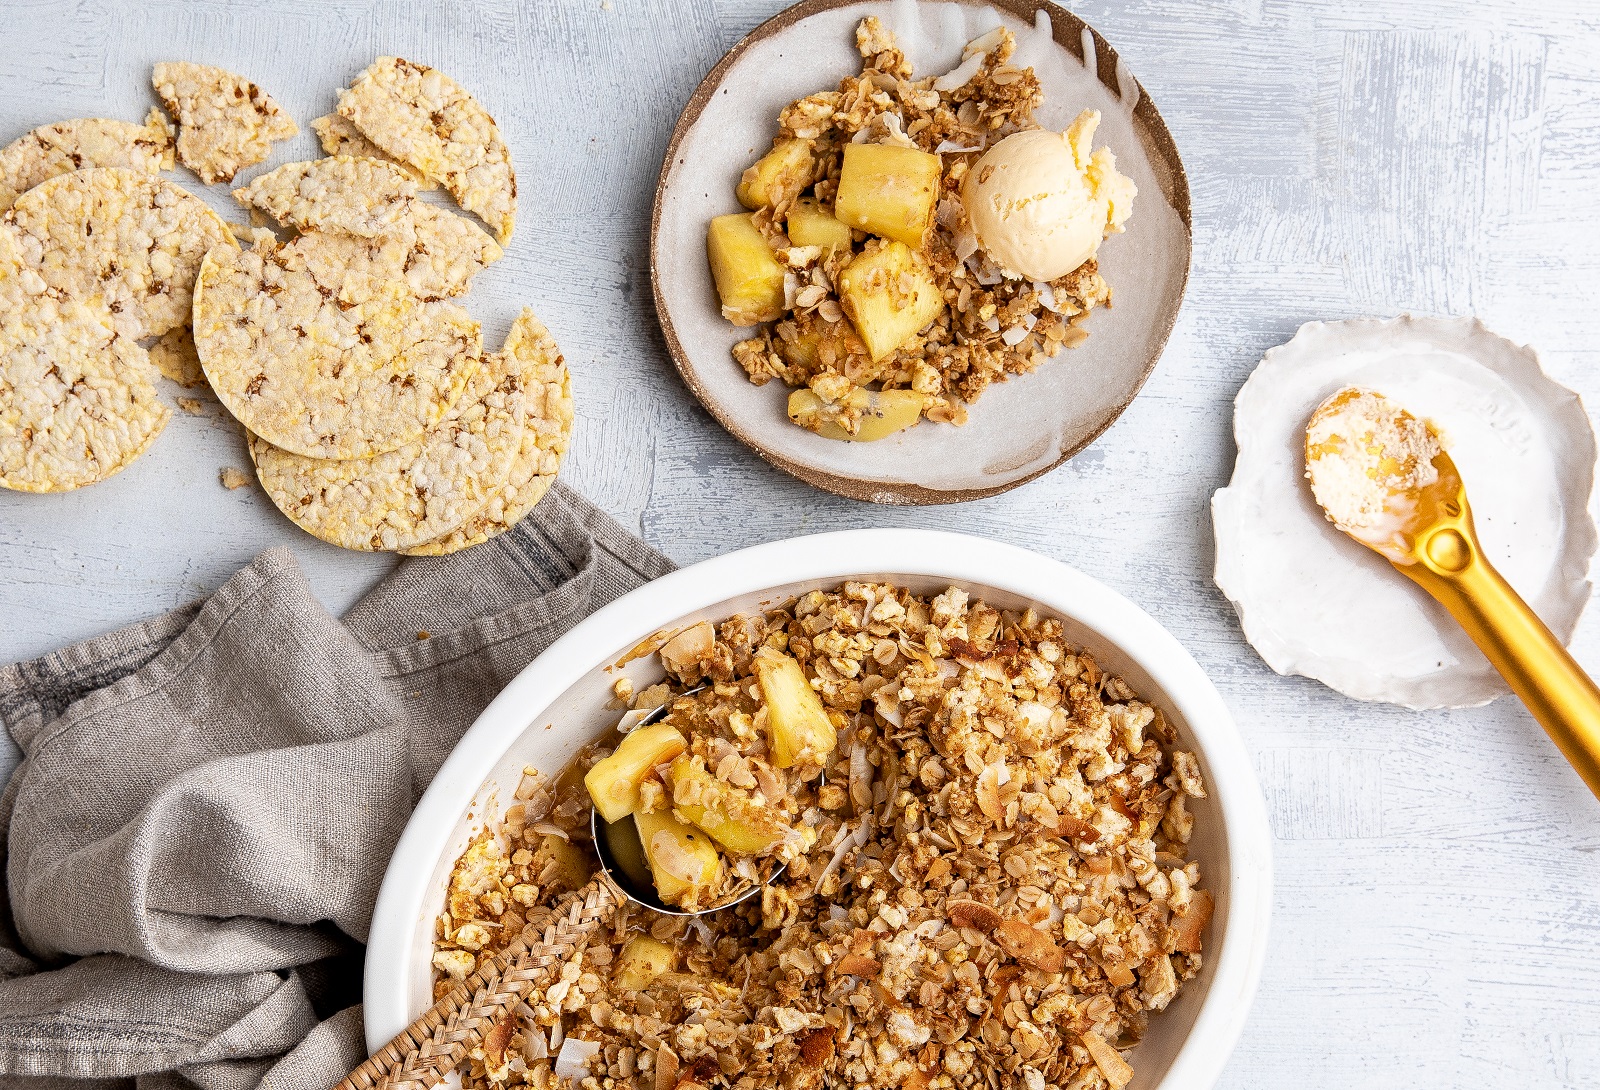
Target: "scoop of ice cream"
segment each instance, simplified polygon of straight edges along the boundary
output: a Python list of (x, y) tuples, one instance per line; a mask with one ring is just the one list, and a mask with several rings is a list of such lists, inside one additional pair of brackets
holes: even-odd
[(962, 185), (962, 201), (978, 243), (1007, 275), (1048, 282), (1068, 274), (1093, 257), (1105, 235), (1121, 231), (1137, 192), (1134, 182), (1116, 170), (1114, 155), (1104, 147), (1090, 154), (1092, 138), (1100, 119), (1099, 111), (1085, 110), (1064, 133), (1038, 129), (1014, 133), (991, 147), (967, 173)]
[(1436, 429), (1429, 421), (1421, 420), (1378, 392), (1350, 386), (1327, 398), (1313, 413), (1306, 431), (1306, 471), (1314, 496), (1329, 520), (1355, 539), (1398, 559), (1405, 559), (1404, 533), (1413, 527), (1420, 510), (1419, 495), (1440, 478), (1433, 460), (1444, 450)]

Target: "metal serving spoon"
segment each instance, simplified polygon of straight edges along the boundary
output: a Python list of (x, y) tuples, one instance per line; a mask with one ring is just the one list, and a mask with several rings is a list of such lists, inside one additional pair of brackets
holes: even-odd
[[(1388, 559), (1394, 567), (1438, 600), (1455, 618), (1530, 711), (1592, 791), (1600, 798), (1600, 690), (1526, 603), (1483, 556), (1464, 486), (1452, 458), (1441, 449), (1431, 460), (1437, 479), (1405, 493), (1391, 493), (1384, 510), (1390, 518), (1379, 533), (1360, 531), (1333, 520), (1340, 530)], [(1335, 415), (1353, 391), (1341, 391), (1320, 406), (1307, 426), (1307, 471), (1316, 490), (1318, 463), (1326, 453), (1313, 447), (1310, 430)], [(1400, 429), (1423, 429), (1428, 426), (1397, 406), (1385, 405)], [(1350, 436), (1334, 436), (1335, 443), (1349, 443)]]
[[(777, 878), (786, 868), (780, 867), (764, 882), (753, 886), (729, 901), (695, 912), (690, 912), (663, 902), (658, 895), (646, 861), (645, 850), (632, 814), (614, 822), (606, 822), (597, 811), (592, 809), (591, 818), (592, 837), (602, 870), (630, 900), (660, 913), (686, 917), (700, 916), (732, 907), (758, 894), (764, 886)], [(676, 695), (660, 706), (647, 712), (629, 711), (620, 723), (633, 731), (664, 719), (675, 700), (704, 690), (703, 684)]]

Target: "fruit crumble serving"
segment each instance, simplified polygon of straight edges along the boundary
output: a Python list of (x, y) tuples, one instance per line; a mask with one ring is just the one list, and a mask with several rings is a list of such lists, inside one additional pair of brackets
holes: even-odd
[[(766, 611), (678, 632), (659, 649), (667, 680), (635, 694), (621, 681), (618, 694), (643, 711), (674, 700), (663, 726), (677, 731), (684, 746), (607, 741), (586, 747), (555, 781), (528, 769), (501, 823), (483, 831), (456, 863), (435, 934), (436, 995), (446, 993), (520, 935), (547, 927), (567, 893), (584, 885), (597, 868), (589, 838), (590, 790), (718, 846), (702, 866), (666, 870), (666, 880), (715, 890), (710, 868), (732, 869), (755, 853), (729, 848), (727, 837), (776, 834), (799, 848), (760, 896), (694, 919), (628, 904), (580, 943), (559, 974), (514, 1003), (460, 1068), (465, 1090), (526, 1086), (565, 1090), (820, 1090), (824, 1087), (1106, 1090), (1132, 1078), (1129, 1051), (1198, 969), (1213, 900), (1188, 849), (1194, 818), (1186, 805), (1205, 794), (1199, 763), (1159, 711), (1066, 642), (1059, 620), (997, 610), (955, 588), (927, 597), (884, 583), (849, 582)], [(830, 724), (791, 714), (802, 700)], [(811, 697), (797, 697), (793, 669)]]
[(1041, 129), (1032, 117), (1044, 96), (1033, 69), (1011, 66), (1015, 37), (1002, 26), (968, 44), (959, 67), (943, 76), (915, 78), (892, 33), (868, 16), (855, 32), (865, 69), (838, 86), (794, 101), (781, 112), (773, 149), (743, 173), (736, 197), (750, 212), (716, 216), (708, 228), (708, 256), (725, 317), (737, 326), (760, 326), (755, 335), (734, 345), (733, 355), (757, 386), (777, 377), (793, 388), (787, 411), (794, 422), (832, 440), (873, 441), (927, 419), (960, 424), (988, 383), (1026, 372), (1088, 337), (1082, 322), (1096, 306), (1110, 306), (1111, 289), (1099, 272), (1096, 254), (1103, 238), (1124, 228), (1136, 190), (1108, 149), (1090, 150), (1100, 113), (1085, 109), (1064, 133)]

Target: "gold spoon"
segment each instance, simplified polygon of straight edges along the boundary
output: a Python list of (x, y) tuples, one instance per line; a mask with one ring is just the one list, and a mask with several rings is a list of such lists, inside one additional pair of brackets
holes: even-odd
[(1459, 472), (1431, 425), (1371, 391), (1348, 387), (1323, 402), (1308, 422), (1306, 444), (1307, 474), (1318, 502), (1338, 529), (1387, 558), (1393, 566), (1439, 601), (1456, 619), (1541, 725), (1595, 795), (1600, 799), (1600, 690), (1526, 603), (1484, 557)]

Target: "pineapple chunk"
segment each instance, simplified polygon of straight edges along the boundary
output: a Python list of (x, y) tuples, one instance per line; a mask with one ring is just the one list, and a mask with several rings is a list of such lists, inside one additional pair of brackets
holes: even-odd
[(890, 241), (877, 250), (865, 252), (853, 259), (839, 275), (838, 288), (842, 308), (855, 326), (875, 362), (891, 354), (942, 314), (946, 304), (929, 268), (920, 256), (902, 241)]
[(870, 390), (858, 387), (851, 390), (845, 401), (846, 408), (859, 412), (859, 428), (853, 435), (837, 420), (838, 412), (812, 390), (803, 388), (792, 392), (788, 401), (788, 416), (797, 424), (829, 440), (868, 442), (875, 441), (910, 427), (918, 422), (927, 403), (926, 395), (908, 389)]
[(827, 253), (840, 248), (849, 249), (852, 243), (852, 234), (850, 228), (824, 209), (815, 200), (803, 199), (794, 203), (789, 211), (786, 223), (787, 234), (794, 246), (818, 246)]
[(899, 241), (919, 251), (933, 219), (942, 177), (942, 164), (938, 155), (894, 145), (848, 144), (845, 148), (833, 215), (848, 226)]
[(789, 138), (776, 141), (772, 150), (743, 173), (736, 195), (741, 204), (754, 211), (765, 207), (781, 207), (795, 200), (811, 183), (815, 168), (815, 158), (812, 141)]
[(757, 855), (767, 852), (783, 840), (790, 830), (776, 811), (759, 803), (745, 791), (717, 779), (697, 760), (686, 754), (674, 760), (667, 773), (667, 779), (672, 789), (675, 812), (705, 832), (729, 851), (747, 855)]
[(736, 325), (747, 326), (777, 319), (783, 313), (785, 298), (784, 286), (785, 270), (748, 214), (736, 213), (713, 218), (708, 228), (707, 249), (714, 280), (721, 300), (723, 317)]
[(716, 886), (721, 872), (720, 856), (708, 835), (685, 824), (667, 811), (639, 812), (634, 816), (655, 887), (663, 902), (687, 908), (706, 907), (700, 903), (704, 895)]
[(773, 338), (776, 348), (787, 365), (809, 371), (816, 366), (819, 346), (822, 340), (820, 331), (813, 328), (802, 333), (793, 341), (787, 341), (777, 337)]
[(773, 762), (777, 767), (786, 768), (803, 759), (819, 763), (837, 745), (837, 733), (818, 696), (812, 689), (799, 664), (793, 657), (766, 646), (755, 657), (759, 688), (767, 706), (769, 739)]
[(637, 934), (628, 939), (618, 956), (612, 985), (620, 991), (641, 991), (657, 977), (673, 971), (676, 963), (675, 948), (648, 935)]
[(544, 834), (537, 857), (544, 861), (540, 866), (548, 866), (548, 861), (554, 859), (556, 866), (551, 882), (560, 890), (579, 889), (590, 878), (591, 866), (583, 851), (565, 838), (554, 834)]
[(675, 728), (665, 723), (655, 723), (635, 730), (626, 735), (613, 753), (593, 766), (585, 776), (585, 783), (595, 808), (607, 822), (615, 822), (634, 812), (639, 805), (639, 786), (656, 766), (670, 761), (687, 748), (687, 742)]

